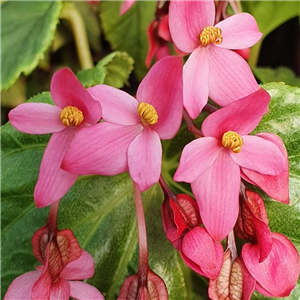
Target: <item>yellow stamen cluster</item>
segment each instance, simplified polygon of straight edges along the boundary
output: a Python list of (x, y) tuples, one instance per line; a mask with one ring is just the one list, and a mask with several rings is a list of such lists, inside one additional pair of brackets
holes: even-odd
[(214, 43), (220, 45), (223, 39), (221, 35), (222, 32), (221, 29), (213, 26), (209, 26), (204, 28), (200, 35), (200, 41), (202, 45), (206, 47), (209, 44)]
[(157, 112), (154, 107), (150, 104), (142, 102), (138, 104), (138, 113), (141, 119), (142, 124), (145, 126), (149, 125), (153, 125), (157, 123), (158, 121), (158, 116)]
[(82, 111), (81, 111), (77, 108), (73, 106), (67, 106), (61, 111), (60, 115), (60, 119), (64, 125), (68, 127), (69, 126), (74, 125), (72, 126), (77, 126), (81, 124), (83, 122), (84, 118)]
[(241, 136), (237, 133), (232, 131), (227, 131), (229, 132), (224, 133), (222, 139), (222, 145), (223, 147), (231, 149), (234, 153), (238, 153), (240, 152), (243, 145), (243, 140)]

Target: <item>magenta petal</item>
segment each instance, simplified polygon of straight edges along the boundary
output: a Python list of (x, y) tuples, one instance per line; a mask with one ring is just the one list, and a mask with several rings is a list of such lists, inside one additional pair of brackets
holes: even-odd
[(70, 286), (70, 296), (75, 299), (82, 300), (104, 300), (104, 298), (102, 294), (93, 286), (83, 282), (79, 281), (71, 281), (69, 282)]
[(141, 133), (133, 140), (128, 149), (128, 160), (129, 172), (132, 180), (136, 182), (140, 191), (144, 191), (154, 184), (158, 182), (160, 175), (161, 171), (162, 149), (160, 140), (158, 134), (154, 131), (149, 128), (145, 128), (142, 133)]
[(218, 104), (222, 106), (225, 106), (236, 100), (243, 98), (259, 89), (258, 85), (247, 62), (238, 54), (233, 51), (227, 49), (219, 48), (214, 45), (210, 45), (207, 54), (209, 69), (209, 77), (208, 81), (209, 87), (209, 97)]
[(32, 271), (27, 273), (26, 273), (14, 279), (12, 283), (10, 285), (4, 297), (4, 300), (26, 300), (31, 299), (31, 294), (32, 288), (35, 283), (41, 274), (41, 272), (37, 271)]
[(82, 280), (90, 278), (94, 275), (94, 263), (93, 259), (87, 251), (83, 250), (81, 255), (77, 260), (73, 261), (66, 266), (62, 271), (60, 275), (61, 277), (66, 279), (67, 280)]
[(232, 160), (229, 154), (225, 150), (219, 152), (219, 155), (212, 166), (199, 176), (191, 185), (192, 189), (198, 204), (201, 218), (209, 234), (217, 241), (221, 241), (228, 234), (235, 224), (238, 216), (239, 206), (238, 204), (240, 184), (240, 172), (239, 167)]
[(101, 106), (98, 102), (93, 99), (87, 91), (82, 85), (74, 74), (71, 70), (67, 68), (63, 68), (55, 73), (52, 78), (51, 83), (50, 89), (53, 100), (57, 106), (63, 109), (68, 106), (74, 106), (83, 112), (84, 118), (84, 123), (96, 124), (101, 118)]
[(203, 108), (207, 103), (208, 99), (208, 89), (209, 67), (207, 57), (207, 53), (206, 49), (199, 47), (194, 50), (188, 59), (183, 68), (183, 100), (184, 106), (192, 119), (197, 118)]
[(53, 284), (50, 293), (50, 299), (48, 300), (69, 300), (70, 294), (70, 286), (68, 282), (64, 279), (60, 278), (54, 283)]
[(213, 1), (171, 1), (169, 9), (169, 21), (170, 31), (173, 41), (178, 48), (182, 51), (187, 53), (191, 53), (194, 49), (198, 47), (200, 43), (200, 35), (205, 26), (213, 26), (215, 15), (215, 7)]
[(262, 36), (262, 34), (259, 30), (257, 23), (253, 16), (247, 13), (240, 13), (232, 16), (222, 21), (214, 26), (222, 30), (222, 35), (223, 39), (221, 44), (217, 45), (217, 47), (225, 48), (230, 49), (244, 49), (252, 46), (259, 41)]
[(135, 0), (126, 0), (124, 1), (123, 2), (121, 6), (120, 13), (120, 15), (121, 15), (125, 14), (134, 4), (137, 1)]
[(215, 112), (207, 117), (204, 121), (201, 129), (204, 136), (212, 136), (221, 139), (224, 133), (228, 131), (234, 131), (242, 135), (248, 134), (256, 128), (264, 114), (268, 112), (268, 105), (270, 100), (270, 96), (264, 89), (259, 89), (259, 90), (251, 94), (244, 98), (234, 102), (231, 104)]
[[(46, 267), (45, 267), (42, 274), (41, 275), (32, 287), (31, 300), (38, 300), (45, 299), (49, 299), (52, 285), (52, 279), (50, 274), (48, 270), (48, 266)], [(49, 259), (49, 255), (47, 255), (47, 259), (46, 266), (48, 263)], [(51, 244), (48, 244), (47, 248), (48, 250), (49, 248), (48, 246)], [(50, 252), (47, 250), (48, 254)]]
[(59, 118), (61, 110), (59, 107), (48, 104), (42, 103), (23, 103), (13, 109), (9, 113), (9, 119), (12, 125), (17, 129), (22, 132), (30, 134), (44, 134), (56, 132), (63, 130), (65, 127)]
[(285, 171), (286, 171), (286, 160), (284, 156), (278, 147), (274, 143), (264, 139), (257, 136), (252, 136), (242, 136), (244, 143), (242, 147), (241, 152), (237, 153), (230, 151), (230, 154), (233, 161), (241, 167), (252, 170), (262, 174), (274, 175), (278, 175)]
[(150, 127), (158, 133), (161, 139), (170, 139), (175, 135), (181, 125), (183, 104), (182, 95), (182, 59), (178, 57), (165, 57), (158, 61), (150, 70), (139, 86), (136, 95), (138, 102), (144, 102), (152, 104), (158, 113), (158, 122)]
[(34, 197), (36, 205), (39, 208), (50, 205), (64, 196), (76, 181), (78, 176), (65, 171), (60, 168), (62, 160), (69, 147), (70, 144), (75, 134), (75, 128), (69, 127), (62, 131), (57, 133), (53, 134), (48, 144), (43, 157), (40, 168), (38, 181), (35, 187), (34, 193)]
[(254, 278), (261, 286), (264, 289), (274, 297), (284, 297), (288, 296), (296, 284), (299, 276), (299, 255), (295, 247), (288, 238), (278, 233), (272, 233), (273, 241), (273, 246), (269, 256), (263, 262), (259, 263), (260, 254), (260, 250), (258, 245), (247, 244), (243, 246), (242, 255), (244, 262), (248, 270)]
[(191, 183), (195, 180), (214, 163), (221, 149), (219, 145), (219, 141), (217, 139), (209, 137), (205, 137), (203, 138), (199, 138), (191, 142), (184, 147), (180, 160), (179, 166), (174, 176), (174, 181), (182, 181)]
[(63, 161), (62, 166), (63, 169), (75, 174), (88, 175), (96, 174), (101, 175), (114, 175), (122, 173), (128, 170), (127, 159), (127, 149), (134, 138), (142, 131), (143, 127), (140, 125), (130, 125), (126, 126), (118, 125), (106, 122), (103, 122), (81, 130), (80, 130), (71, 144), (70, 149), (67, 153)]
[(110, 86), (104, 85), (96, 85), (96, 86), (89, 88), (88, 91), (93, 98), (101, 103), (102, 111), (102, 116), (104, 120), (113, 123), (123, 125), (131, 125), (136, 124), (140, 122), (140, 117), (138, 116), (137, 109), (138, 104), (137, 100), (130, 95), (120, 90)]

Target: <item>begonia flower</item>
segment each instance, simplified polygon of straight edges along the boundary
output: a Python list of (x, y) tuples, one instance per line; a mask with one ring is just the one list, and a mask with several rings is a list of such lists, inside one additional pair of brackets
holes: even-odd
[(104, 85), (100, 85), (87, 89), (93, 98), (99, 100), (102, 106), (104, 122), (81, 130), (74, 139), (63, 161), (62, 168), (67, 171), (76, 174), (83, 174), (114, 175), (128, 171), (133, 181), (137, 183), (140, 190), (144, 191), (157, 182), (161, 172), (162, 148), (160, 139), (171, 139), (176, 133), (180, 126), (182, 117), (182, 59), (177, 57), (165, 57), (154, 65), (138, 87), (136, 99), (128, 94), (112, 87)]
[(250, 14), (242, 13), (234, 15), (220, 22), (214, 26), (215, 12), (215, 8), (214, 1), (171, 1), (169, 11), (169, 23), (172, 39), (175, 45), (183, 52), (191, 54), (184, 66), (183, 71), (183, 96), (184, 106), (192, 119), (196, 118), (206, 104), (209, 97), (218, 104), (222, 106), (226, 106), (233, 101), (244, 97), (258, 90), (258, 86), (249, 66), (245, 60), (239, 55), (230, 49), (236, 50), (250, 47), (260, 40), (262, 35), (259, 31), (256, 21)]
[(123, 15), (124, 14), (135, 4), (136, 0), (127, 0), (123, 1), (123, 2), (120, 9), (120, 15)]
[(55, 105), (43, 103), (25, 103), (18, 106), (9, 112), (9, 119), (12, 125), (20, 131), (30, 134), (42, 134), (53, 133), (45, 151), (41, 164), (38, 180), (34, 192), (34, 197), (37, 207), (43, 207), (51, 204), (63, 197), (75, 182), (78, 176), (67, 172), (60, 168), (61, 162), (73, 138), (80, 129), (91, 124), (95, 124), (101, 119), (101, 106), (99, 102), (94, 100), (81, 84), (69, 68), (63, 68), (55, 73), (52, 78), (51, 83), (50, 92)]
[(204, 137), (195, 140), (185, 146), (182, 153), (179, 166), (174, 176), (175, 181), (183, 181), (191, 183), (192, 190), (198, 203), (201, 219), (210, 235), (217, 241), (222, 240), (233, 227), (237, 219), (239, 207), (238, 203), (241, 178), (241, 169), (250, 169), (262, 174), (275, 176), (286, 171), (286, 158), (275, 143), (257, 136), (248, 135), (258, 124), (263, 116), (268, 110), (270, 96), (265, 90), (261, 89), (256, 92), (229, 105), (209, 115), (202, 124), (202, 132)]

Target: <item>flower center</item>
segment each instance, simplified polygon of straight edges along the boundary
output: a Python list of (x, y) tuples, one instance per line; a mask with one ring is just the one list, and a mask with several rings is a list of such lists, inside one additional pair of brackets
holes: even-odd
[(77, 108), (73, 106), (67, 106), (62, 110), (60, 114), (60, 118), (63, 124), (68, 127), (69, 126), (74, 125), (72, 126), (77, 126), (81, 124), (84, 119), (83, 113)]
[(154, 107), (150, 104), (142, 102), (140, 103), (139, 104), (137, 109), (138, 111), (138, 113), (141, 119), (142, 124), (145, 126), (149, 125), (153, 125), (157, 123), (158, 121), (158, 116), (157, 112)]
[(200, 35), (200, 40), (201, 44), (205, 47), (209, 44), (213, 43), (217, 44), (221, 44), (221, 43), (223, 39), (221, 35), (222, 32), (221, 29), (213, 26), (209, 26), (204, 28)]
[(222, 139), (222, 145), (223, 147), (231, 149), (234, 153), (239, 153), (241, 150), (242, 145), (243, 147), (243, 140), (241, 136), (237, 133), (232, 131), (227, 131), (229, 132), (224, 133)]

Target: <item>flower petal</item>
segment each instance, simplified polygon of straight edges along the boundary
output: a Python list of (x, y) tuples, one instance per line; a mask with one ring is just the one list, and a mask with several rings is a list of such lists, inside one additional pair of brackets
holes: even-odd
[(208, 87), (209, 69), (207, 57), (207, 53), (206, 49), (199, 47), (194, 50), (188, 59), (183, 68), (183, 100), (184, 106), (192, 119), (197, 118), (203, 108), (207, 103), (208, 99), (208, 94), (209, 92)]
[(100, 104), (92, 98), (85, 88), (82, 85), (72, 71), (68, 68), (63, 68), (55, 73), (52, 78), (51, 83), (50, 89), (53, 100), (57, 106), (63, 109), (68, 106), (74, 106), (83, 112), (84, 118), (84, 123), (94, 124), (98, 122), (101, 118), (101, 113), (102, 113)]
[(240, 184), (240, 172), (239, 168), (232, 160), (229, 154), (225, 151), (220, 151), (219, 155), (211, 167), (199, 176), (191, 185), (192, 189), (198, 204), (201, 218), (209, 234), (217, 241), (221, 241), (230, 231), (233, 228), (238, 216), (239, 207), (238, 203)]
[(80, 300), (104, 300), (104, 298), (102, 294), (93, 286), (83, 282), (79, 281), (71, 281), (69, 282), (70, 286), (70, 296), (75, 299)]
[(132, 141), (144, 128), (140, 125), (127, 125), (129, 126), (118, 125), (106, 122), (103, 122), (81, 130), (80, 130), (74, 139), (70, 146), (70, 149), (67, 153), (63, 161), (62, 166), (63, 169), (75, 174), (88, 175), (94, 174), (103, 175), (114, 175), (128, 171), (127, 158), (127, 149)]
[(70, 286), (68, 282), (64, 279), (60, 278), (52, 285), (50, 293), (50, 299), (48, 300), (69, 300), (70, 294)]
[(217, 139), (209, 137), (205, 137), (203, 138), (199, 138), (186, 145), (183, 150), (181, 156), (179, 166), (174, 176), (174, 181), (182, 181), (191, 183), (195, 180), (214, 163), (221, 149), (219, 145), (219, 141)]
[(254, 130), (259, 123), (264, 114), (268, 111), (268, 105), (270, 100), (270, 96), (264, 89), (259, 89), (259, 90), (251, 94), (244, 98), (234, 102), (231, 104), (213, 113), (206, 118), (203, 123), (201, 129), (204, 136), (212, 136), (221, 139), (224, 133), (228, 131), (235, 131), (241, 135), (245, 135), (249, 133)]
[(160, 140), (158, 134), (154, 131), (147, 127), (133, 140), (128, 149), (128, 160), (129, 172), (132, 180), (136, 182), (140, 191), (144, 191), (154, 184), (158, 182), (160, 175), (161, 171), (162, 149)]
[(102, 115), (104, 120), (112, 123), (123, 125), (131, 125), (140, 123), (140, 119), (138, 115), (137, 110), (138, 103), (136, 99), (130, 95), (125, 92), (110, 86), (104, 85), (96, 85), (96, 86), (89, 88), (88, 91), (93, 98), (101, 103), (102, 111)]
[(120, 15), (121, 15), (125, 14), (134, 4), (137, 1), (135, 0), (126, 0), (124, 1), (123, 2), (121, 6), (120, 13)]
[(169, 9), (169, 21), (170, 31), (173, 41), (178, 48), (183, 52), (190, 53), (199, 46), (200, 42), (199, 38), (202, 31), (206, 26), (212, 26), (214, 22), (215, 14), (215, 7), (213, 1), (171, 1)]
[(207, 55), (209, 67), (209, 77), (208, 81), (209, 87), (209, 97), (218, 104), (222, 106), (225, 106), (236, 100), (243, 98), (259, 89), (258, 85), (247, 62), (238, 54), (233, 51), (227, 49), (219, 48), (214, 45), (209, 45), (208, 48)]
[(161, 139), (170, 139), (175, 135), (181, 125), (183, 104), (182, 101), (182, 58), (171, 56), (173, 57), (165, 57), (158, 61), (150, 70), (139, 86), (137, 92), (137, 98), (138, 102), (145, 102), (153, 105), (158, 115), (158, 122), (154, 125), (149, 126), (158, 133)]
[(278, 147), (274, 143), (264, 139), (257, 136), (242, 136), (244, 143), (242, 147), (241, 152), (237, 153), (230, 151), (230, 154), (233, 161), (241, 167), (252, 170), (262, 174), (274, 175), (278, 175), (285, 171), (286, 171), (286, 160), (284, 156)]
[(11, 123), (17, 130), (30, 134), (44, 134), (56, 132), (63, 130), (65, 127), (59, 118), (61, 110), (59, 107), (44, 103), (24, 103), (19, 105), (15, 108), (10, 111), (8, 116)]
[(78, 176), (65, 171), (60, 168), (62, 160), (69, 147), (70, 144), (75, 134), (75, 128), (69, 127), (62, 131), (53, 134), (48, 144), (43, 157), (40, 168), (38, 181), (35, 187), (34, 193), (34, 197), (36, 205), (39, 208), (50, 205), (64, 196), (76, 181)]
[(258, 42), (262, 36), (262, 34), (259, 30), (257, 23), (254, 17), (247, 13), (238, 13), (222, 21), (214, 26), (222, 30), (222, 37), (223, 39), (221, 44), (215, 46), (229, 49), (244, 49), (252, 46)]
[(4, 300), (26, 300), (31, 299), (31, 294), (32, 288), (35, 283), (41, 274), (41, 272), (39, 271), (32, 271), (27, 273), (26, 273), (14, 279), (12, 283), (10, 285), (4, 297)]

